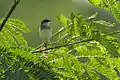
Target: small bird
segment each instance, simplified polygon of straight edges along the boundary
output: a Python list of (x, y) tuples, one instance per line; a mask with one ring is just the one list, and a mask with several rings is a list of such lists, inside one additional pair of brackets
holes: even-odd
[(52, 38), (52, 29), (50, 25), (51, 21), (52, 20), (47, 19), (43, 19), (45, 20), (41, 21), (39, 32), (39, 34), (43, 43), (44, 43), (44, 47), (47, 48), (48, 44), (48, 41), (49, 43), (51, 36)]

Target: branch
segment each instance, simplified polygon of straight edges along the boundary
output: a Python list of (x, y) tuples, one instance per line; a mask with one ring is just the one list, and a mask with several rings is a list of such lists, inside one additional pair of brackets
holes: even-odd
[(44, 51), (53, 49), (58, 48), (64, 47), (76, 44), (84, 42), (86, 42), (94, 40), (95, 39), (85, 39), (87, 40), (82, 40), (77, 42), (66, 44), (56, 46), (49, 48), (48, 48), (41, 50), (34, 51), (31, 53), (35, 53), (42, 52)]
[(112, 32), (105, 34), (106, 36), (109, 35), (119, 34), (120, 32), (120, 31), (116, 31)]
[(20, 1), (21, 0), (15, 0), (13, 5), (12, 6), (10, 10), (4, 19), (0, 26), (0, 32), (2, 30), (5, 24), (12, 13), (16, 7), (17, 5)]
[[(94, 40), (92, 39), (87, 39), (85, 40), (84, 40), (72, 43), (60, 45), (49, 48), (45, 48), (47, 49), (33, 51), (32, 53), (43, 52), (44, 51), (53, 49), (63, 47), (69, 46), (75, 44), (85, 42)], [(109, 35), (113, 35), (118, 34), (120, 33), (120, 31), (116, 31), (114, 32), (113, 32), (105, 34), (105, 36)], [(39, 48), (38, 46), (37, 50)]]

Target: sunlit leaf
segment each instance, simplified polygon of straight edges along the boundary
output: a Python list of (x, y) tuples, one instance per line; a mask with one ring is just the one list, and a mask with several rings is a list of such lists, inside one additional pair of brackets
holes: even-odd
[(98, 20), (100, 21), (93, 21), (93, 22), (106, 26), (111, 27), (115, 26), (115, 23), (111, 23), (103, 20)]
[(112, 11), (113, 14), (117, 21), (120, 22), (120, 1), (118, 0), (88, 0), (91, 4), (97, 7), (106, 9), (107, 10)]

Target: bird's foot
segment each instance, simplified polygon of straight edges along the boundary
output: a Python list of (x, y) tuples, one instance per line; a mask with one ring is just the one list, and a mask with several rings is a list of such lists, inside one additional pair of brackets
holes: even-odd
[(49, 52), (45, 51), (43, 52), (43, 56), (47, 58), (48, 57), (48, 53)]
[(43, 56), (47, 58), (48, 56), (48, 51), (41, 51), (47, 48), (40, 48), (40, 52), (43, 52)]

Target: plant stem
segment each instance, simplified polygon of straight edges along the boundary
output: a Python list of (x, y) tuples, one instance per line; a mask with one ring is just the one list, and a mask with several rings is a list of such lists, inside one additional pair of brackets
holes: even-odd
[(76, 44), (86, 42), (94, 40), (95, 39), (85, 39), (87, 40), (82, 40), (80, 41), (67, 44), (60, 45), (49, 48), (48, 48), (41, 50), (33, 51), (32, 53), (44, 52), (42, 51), (44, 51), (53, 49), (58, 48), (64, 47)]
[(5, 24), (12, 13), (16, 7), (17, 5), (20, 1), (21, 0), (15, 0), (14, 3), (10, 9), (10, 10), (4, 19), (0, 26), (0, 32), (2, 30)]

